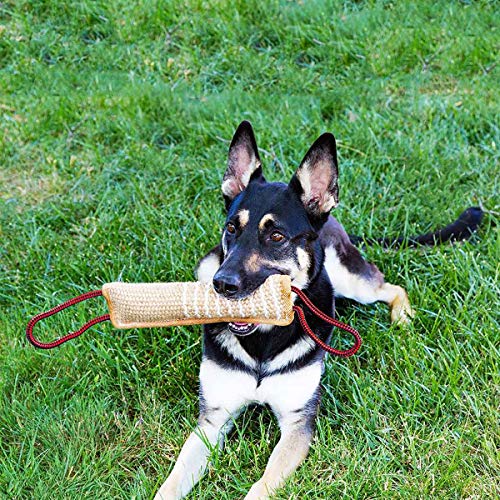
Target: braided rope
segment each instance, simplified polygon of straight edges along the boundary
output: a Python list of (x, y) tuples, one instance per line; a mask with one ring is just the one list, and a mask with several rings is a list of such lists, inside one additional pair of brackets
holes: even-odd
[(110, 320), (110, 315), (108, 314), (94, 318), (85, 324), (79, 329), (64, 336), (52, 342), (46, 343), (41, 342), (36, 339), (33, 334), (33, 328), (39, 321), (58, 313), (63, 310), (73, 305), (91, 298), (102, 296), (102, 290), (95, 290), (83, 294), (77, 297), (71, 299), (45, 312), (43, 312), (33, 317), (29, 322), (26, 329), (26, 334), (27, 338), (31, 344), (38, 348), (45, 349), (50, 349), (58, 346), (72, 339), (77, 337), (94, 325), (102, 322)]
[(299, 321), (305, 333), (317, 344), (326, 351), (334, 355), (342, 357), (349, 357), (355, 354), (361, 346), (362, 340), (358, 332), (354, 328), (339, 321), (327, 315), (317, 308), (301, 290), (293, 286), (291, 288), (310, 310), (317, 316), (324, 321), (334, 326), (350, 333), (355, 337), (355, 342), (353, 346), (346, 350), (339, 350), (330, 346), (317, 337), (313, 332), (306, 320), (304, 312), (300, 306), (294, 305), (293, 310), (297, 313)]

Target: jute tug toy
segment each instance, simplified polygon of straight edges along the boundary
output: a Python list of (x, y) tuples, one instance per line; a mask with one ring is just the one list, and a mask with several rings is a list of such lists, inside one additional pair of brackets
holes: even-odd
[[(272, 275), (256, 290), (244, 299), (227, 299), (220, 296), (210, 284), (198, 282), (166, 283), (146, 283), (130, 284), (119, 282), (104, 284), (101, 290), (91, 291), (69, 300), (50, 310), (36, 315), (29, 321), (26, 331), (27, 339), (37, 348), (50, 349), (58, 346), (80, 335), (93, 325), (110, 320), (115, 328), (121, 329), (159, 327), (226, 322), (236, 322), (270, 324), (281, 326), (289, 325), (293, 321), (295, 312), (303, 329), (321, 348), (332, 354), (343, 357), (351, 356), (357, 352), (362, 343), (359, 333), (353, 328), (330, 317), (315, 307), (302, 291), (291, 285), (290, 276)], [(103, 295), (107, 302), (109, 313), (92, 319), (79, 329), (49, 343), (41, 342), (34, 337), (33, 330), (36, 323), (82, 301)], [(346, 350), (337, 350), (325, 343), (314, 334), (307, 322), (302, 307), (293, 304), (292, 292), (296, 294), (310, 311), (326, 322), (352, 334), (355, 339), (354, 345)]]

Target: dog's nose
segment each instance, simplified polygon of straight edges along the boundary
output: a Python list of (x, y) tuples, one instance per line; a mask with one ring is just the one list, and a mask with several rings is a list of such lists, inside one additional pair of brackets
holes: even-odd
[(213, 281), (213, 285), (216, 292), (226, 297), (231, 297), (237, 294), (241, 289), (241, 280), (237, 276), (231, 275), (232, 276), (222, 274), (220, 275), (217, 273), (214, 277)]

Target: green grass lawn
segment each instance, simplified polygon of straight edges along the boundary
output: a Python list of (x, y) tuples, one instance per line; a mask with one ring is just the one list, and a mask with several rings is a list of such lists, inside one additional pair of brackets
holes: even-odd
[[(363, 249), (366, 256), (377, 263), (389, 281), (405, 286), (418, 315), (406, 330), (391, 326), (387, 307), (341, 303), (338, 316), (360, 330), (365, 345), (354, 359), (328, 359), (318, 429), (308, 460), (276, 495), (280, 499), (383, 498), (491, 498), (500, 494), (500, 396), (499, 259), (499, 132), (498, 3), (485, 1), (229, 2), (205, 2), (4, 0), (0, 5), (0, 497), (9, 499), (150, 498), (168, 473), (197, 416), (197, 373), (201, 355), (201, 327), (118, 331), (105, 323), (55, 351), (37, 351), (25, 342), (24, 330), (29, 317), (80, 293), (118, 279), (131, 282), (193, 279), (194, 262), (217, 242), (224, 217), (219, 188), (229, 140), (241, 119), (253, 122), (268, 179), (287, 180), (314, 139), (325, 130), (334, 132), (339, 146), (341, 203), (334, 213), (351, 233), (369, 237), (417, 233), (453, 221), (465, 207), (479, 204), (489, 211), (474, 242), (426, 249), (390, 251), (374, 246)], [(215, 457), (208, 473), (188, 498), (240, 499), (261, 473), (280, 432), (267, 409), (250, 409), (240, 418), (224, 452)], [(105, 309), (98, 299), (46, 323), (38, 332), (46, 339), (58, 336)]]

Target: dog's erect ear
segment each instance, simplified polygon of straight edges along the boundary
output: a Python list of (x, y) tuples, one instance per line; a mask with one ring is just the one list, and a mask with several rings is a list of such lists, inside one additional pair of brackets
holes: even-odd
[(338, 169), (335, 137), (330, 133), (324, 133), (313, 144), (306, 154), (299, 167), (293, 176), (289, 184), (290, 188), (296, 192), (300, 198), (307, 212), (314, 218), (325, 216), (334, 207), (338, 205)]
[(243, 121), (238, 127), (234, 135), (229, 149), (227, 170), (224, 175), (222, 185), (222, 191), (227, 204), (246, 188), (252, 179), (262, 176), (262, 170), (256, 142), (253, 130), (251, 124), (247, 121)]

